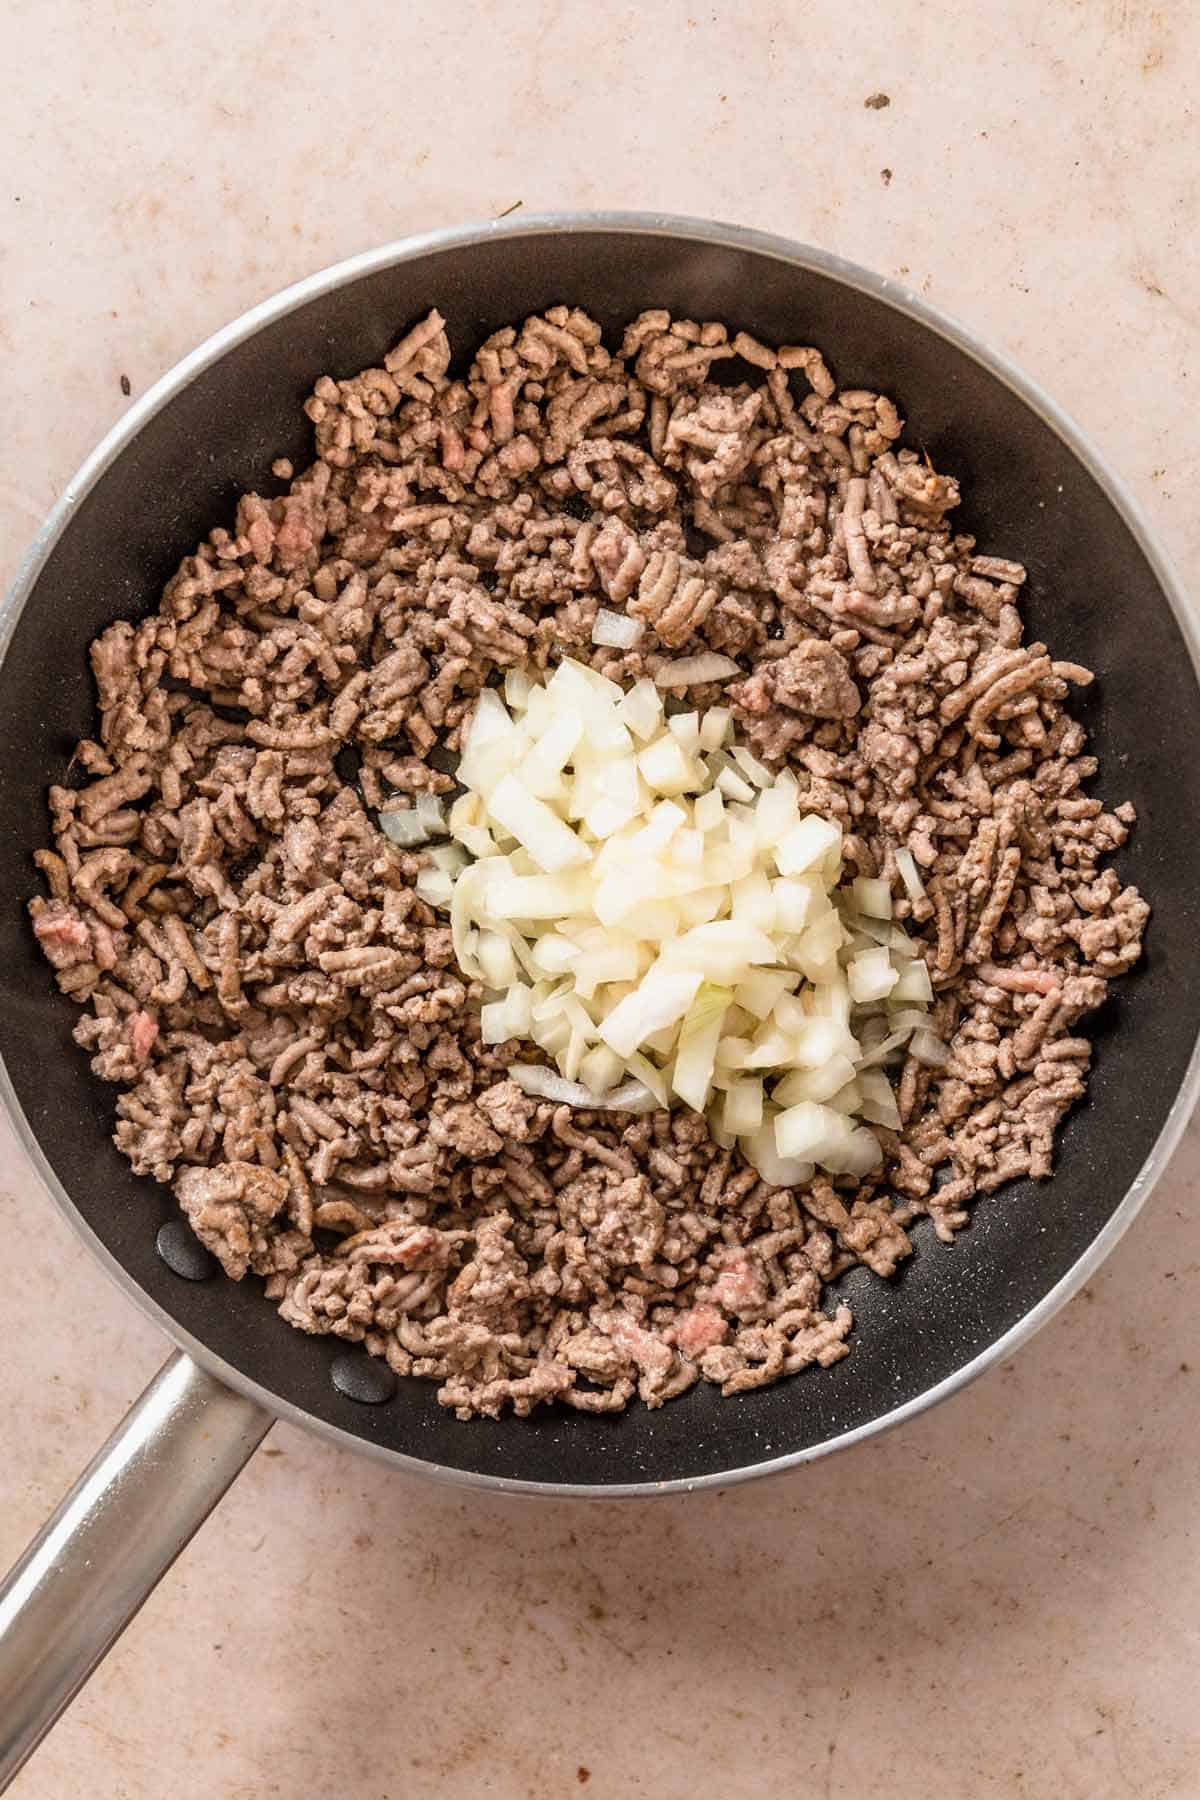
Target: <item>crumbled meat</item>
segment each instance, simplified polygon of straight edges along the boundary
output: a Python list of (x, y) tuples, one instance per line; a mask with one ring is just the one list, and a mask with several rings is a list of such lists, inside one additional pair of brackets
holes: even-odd
[(285, 1204), (288, 1184), (283, 1176), (258, 1164), (236, 1161), (218, 1163), (210, 1168), (190, 1166), (183, 1169), (175, 1182), (176, 1196), (196, 1235), (218, 1258), (229, 1276), (240, 1280), (251, 1266), (263, 1274), (270, 1268), (272, 1247), (266, 1228)]
[(780, 706), (821, 720), (842, 720), (854, 717), (860, 711), (861, 699), (846, 658), (827, 640), (812, 637), (803, 639), (785, 655), (742, 683), (734, 693), (740, 707), (752, 715), (763, 716)]
[[(613, 352), (584, 312), (561, 305), (489, 337), (460, 378), (438, 312), (415, 324), (378, 368), (318, 381), (308, 404), (316, 458), (277, 499), (251, 495), (178, 567), (152, 617), (109, 625), (90, 649), (100, 717), (49, 800), (55, 847), (34, 853), (50, 894), (30, 902), (32, 929), (63, 992), (83, 1007), (74, 1034), (100, 1078), (119, 1084), (115, 1141), (137, 1172), (171, 1185), (191, 1226), (235, 1280), (256, 1273), (290, 1325), (359, 1343), (404, 1375), (437, 1381), (440, 1401), (464, 1418), (558, 1402), (590, 1412), (664, 1403), (703, 1377), (735, 1395), (847, 1354), (848, 1308), (821, 1311), (822, 1285), (858, 1261), (886, 1280), (914, 1249), (908, 1227), (922, 1213), (945, 1241), (966, 1223), (973, 1196), (1051, 1169), (1055, 1126), (1084, 1093), (1091, 1051), (1080, 1024), (1138, 958), (1149, 908), (1104, 862), (1135, 824), (1127, 802), (1109, 812), (1085, 790), (1097, 767), (1065, 702), (1091, 672), (1024, 641), (1018, 603), (1026, 569), (950, 530), (959, 484), (899, 442), (903, 424), (887, 397), (837, 384), (818, 351), (646, 310)], [(713, 1138), (695, 1113), (581, 1114), (528, 1097), (506, 1074), (515, 1046), (481, 1043), (477, 989), (455, 969), (451, 935), (414, 891), (422, 860), (383, 837), (377, 815), (396, 794), (449, 793), (462, 729), (482, 688), (513, 665), (541, 671), (566, 651), (630, 682), (684, 648), (734, 655), (745, 673), (723, 691), (745, 743), (795, 775), (805, 807), (842, 820), (854, 866), (887, 877), (930, 968), (945, 1068), (906, 1061), (899, 1075), (900, 1132), (881, 1132), (886, 1161), (875, 1177), (776, 1190)], [(622, 658), (590, 642), (599, 605), (628, 609), (645, 630)], [(895, 878), (902, 847), (920, 868), (929, 897), (911, 903)]]

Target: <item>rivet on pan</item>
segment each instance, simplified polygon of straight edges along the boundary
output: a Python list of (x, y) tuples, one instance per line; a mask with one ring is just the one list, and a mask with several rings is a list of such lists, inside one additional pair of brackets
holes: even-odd
[(182, 1217), (163, 1222), (156, 1236), (156, 1248), (161, 1259), (174, 1274), (189, 1281), (203, 1281), (215, 1271), (215, 1260), (200, 1242)]
[(397, 1388), (397, 1377), (387, 1364), (360, 1352), (347, 1352), (335, 1357), (330, 1366), (330, 1374), (333, 1385), (343, 1396), (359, 1403), (373, 1405), (388, 1401), (394, 1396)]

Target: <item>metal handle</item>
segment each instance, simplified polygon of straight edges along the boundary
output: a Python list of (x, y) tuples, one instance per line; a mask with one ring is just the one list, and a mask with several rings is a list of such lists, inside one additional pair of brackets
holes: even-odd
[(0, 1789), (4, 1790), (223, 1495), (274, 1422), (272, 1414), (217, 1381), (180, 1352), (161, 1369), (0, 1587)]

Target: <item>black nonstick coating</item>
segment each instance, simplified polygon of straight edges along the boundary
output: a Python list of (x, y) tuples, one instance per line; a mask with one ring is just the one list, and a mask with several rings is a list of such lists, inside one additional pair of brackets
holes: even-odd
[[(952, 1378), (1032, 1311), (1091, 1247), (1141, 1171), (1178, 1093), (1200, 1026), (1200, 863), (1193, 844), (1200, 812), (1197, 678), (1186, 643), (1150, 563), (1117, 505), (1049, 421), (983, 362), (883, 296), (881, 285), (732, 232), (660, 230), (647, 220), (552, 230), (538, 224), (437, 244), (307, 299), (225, 351), (142, 425), (77, 505), (34, 584), (0, 671), (0, 824), (4, 833), (0, 949), (6, 984), (0, 1049), (30, 1127), (79, 1214), (135, 1282), (179, 1328), (278, 1400), (376, 1447), (456, 1471), (524, 1482), (602, 1487), (712, 1478), (813, 1448), (880, 1419)], [(38, 884), (27, 852), (46, 840), (45, 786), (61, 777), (75, 740), (93, 730), (93, 691), (85, 653), (90, 639), (116, 616), (142, 617), (180, 556), (215, 523), (228, 523), (241, 490), (277, 491), (268, 467), (280, 453), (304, 462), (310, 434), (299, 409), (318, 373), (348, 374), (379, 359), (408, 322), (436, 303), (461, 353), (501, 324), (564, 299), (586, 307), (611, 336), (630, 315), (650, 305), (740, 325), (769, 342), (818, 343), (842, 382), (895, 395), (915, 443), (964, 481), (963, 523), (987, 550), (1026, 562), (1029, 630), (1102, 677), (1077, 704), (1103, 762), (1099, 786), (1109, 804), (1132, 798), (1141, 819), (1119, 868), (1154, 904), (1145, 965), (1105, 1007), (1089, 1101), (1068, 1120), (1050, 1183), (1019, 1183), (977, 1206), (972, 1225), (948, 1248), (918, 1224), (917, 1253), (890, 1284), (855, 1269), (839, 1285), (857, 1317), (850, 1358), (728, 1402), (706, 1383), (658, 1412), (637, 1405), (615, 1419), (548, 1411), (529, 1420), (460, 1424), (438, 1406), (432, 1384), (403, 1381), (390, 1401), (363, 1406), (333, 1386), (330, 1367), (344, 1345), (295, 1333), (262, 1298), (258, 1281), (181, 1280), (155, 1252), (155, 1232), (176, 1211), (170, 1190), (136, 1176), (110, 1143), (115, 1090), (94, 1080), (69, 1035), (78, 1012), (56, 993), (29, 931), (23, 901)], [(65, 1322), (63, 1357), (88, 1354)]]

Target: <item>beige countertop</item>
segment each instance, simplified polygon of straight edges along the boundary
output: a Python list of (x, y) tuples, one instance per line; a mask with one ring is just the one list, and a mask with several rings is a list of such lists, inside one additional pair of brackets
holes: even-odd
[[(872, 1800), (1200, 1796), (1200, 1323), (1200, 1136), (1192, 1132), (1143, 1217), (1090, 1288), (1017, 1359), (933, 1413), (838, 1458), (732, 1492), (623, 1505), (495, 1500), (412, 1481), (281, 1426), (13, 1788), (20, 1800), (259, 1800), (260, 1796), (438, 1800), (810, 1795)], [(128, 402), (206, 334), (279, 286), (350, 253), (415, 230), (491, 216), (510, 206), (657, 208), (737, 220), (817, 243), (904, 280), (1015, 357), (1083, 423), (1144, 503), (1185, 573), (1196, 571), (1200, 293), (1195, 89), (1200, 18), (1185, 0), (1016, 0), (973, 8), (908, 0), (646, 9), (545, 0), (477, 6), (211, 0), (9, 0), (0, 17), (6, 99), (1, 136), (0, 332), (7, 400), (0, 474), (0, 575), (4, 576), (84, 454)], [(6, 1274), (1, 1380), (0, 1561), (13, 1556), (165, 1354), (162, 1337), (97, 1271), (7, 1138), (0, 1147), (0, 1217)]]

